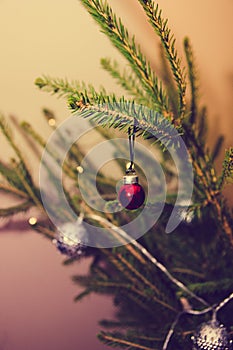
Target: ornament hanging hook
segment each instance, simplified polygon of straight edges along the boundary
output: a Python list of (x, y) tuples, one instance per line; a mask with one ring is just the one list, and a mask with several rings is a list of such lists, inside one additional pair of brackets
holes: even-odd
[(135, 141), (136, 125), (136, 121), (134, 117), (134, 122), (133, 126), (128, 128), (128, 133), (129, 145), (130, 159), (130, 163), (129, 167), (127, 167), (126, 173), (135, 173), (134, 168), (134, 147)]

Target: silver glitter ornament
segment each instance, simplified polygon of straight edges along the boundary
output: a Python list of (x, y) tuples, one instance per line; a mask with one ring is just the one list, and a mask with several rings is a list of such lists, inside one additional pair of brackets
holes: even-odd
[(232, 341), (230, 340), (229, 335), (225, 327), (217, 321), (213, 320), (205, 323), (202, 323), (198, 328), (196, 332), (192, 337), (193, 346), (192, 350), (228, 350), (232, 349), (231, 344), (232, 346)]
[(70, 222), (64, 224), (57, 228), (56, 238), (53, 241), (57, 248), (60, 252), (61, 253), (70, 257), (73, 257), (82, 255), (84, 250), (85, 250), (85, 245), (81, 242), (85, 241), (85, 237), (87, 233), (85, 228), (82, 223), (82, 220), (78, 220), (78, 221), (74, 223)]

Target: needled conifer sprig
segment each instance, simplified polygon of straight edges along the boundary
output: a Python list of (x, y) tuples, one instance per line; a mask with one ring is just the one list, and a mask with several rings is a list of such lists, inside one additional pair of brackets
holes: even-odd
[(121, 19), (118, 19), (108, 4), (99, 0), (80, 0), (82, 4), (86, 7), (88, 11), (100, 26), (102, 30), (110, 39), (114, 45), (124, 56), (129, 62), (131, 67), (143, 85), (146, 92), (154, 102), (155, 108), (161, 113), (165, 115), (171, 114), (169, 109), (167, 96), (162, 87), (162, 85), (155, 76), (148, 61), (146, 59), (142, 53), (138, 45), (136, 44), (134, 36), (130, 38), (128, 31), (122, 23)]
[(111, 76), (115, 79), (120, 86), (121, 86), (134, 98), (135, 102), (140, 103), (138, 104), (143, 104), (149, 107), (152, 107), (152, 101), (149, 101), (148, 96), (146, 96), (141, 86), (141, 84), (137, 77), (132, 74), (125, 69), (121, 71), (118, 63), (117, 62), (107, 58), (102, 58), (101, 60), (101, 64), (102, 68), (109, 72)]
[(73, 110), (80, 110), (81, 112), (80, 117), (89, 118), (95, 121), (102, 126), (114, 127), (124, 131), (134, 123), (134, 119), (138, 121), (137, 129), (146, 139), (150, 133), (150, 136), (155, 135), (162, 143), (164, 140), (166, 147), (174, 143), (174, 147), (179, 146), (175, 143), (178, 139), (177, 129), (181, 134), (182, 130), (178, 125), (172, 126), (169, 120), (155, 110), (150, 109), (142, 105), (138, 106), (135, 105), (134, 101), (127, 101), (124, 97), (118, 98), (113, 94), (111, 95), (106, 95), (101, 92), (99, 94), (92, 85), (82, 90), (78, 90), (81, 85), (74, 83), (71, 86), (66, 80), (58, 79), (53, 79), (46, 77), (36, 79), (35, 84), (41, 89), (53, 93), (57, 93), (61, 96), (67, 96), (69, 106)]
[(30, 183), (32, 184), (32, 178), (29, 170), (27, 167), (23, 156), (22, 153), (19, 148), (14, 141), (13, 134), (9, 124), (8, 125), (5, 118), (1, 113), (0, 115), (0, 129), (7, 140), (11, 147), (14, 151), (16, 155), (20, 161), (22, 170), (24, 172), (25, 176)]
[(186, 84), (184, 70), (181, 65), (181, 60), (178, 56), (177, 51), (175, 47), (175, 41), (176, 41), (167, 24), (169, 20), (162, 18), (162, 11), (159, 9), (158, 4), (156, 6), (153, 0), (138, 0), (148, 17), (151, 24), (158, 35), (164, 48), (172, 70), (174, 78), (176, 82), (178, 90), (179, 96), (179, 116), (182, 120), (185, 114), (186, 100), (185, 96), (186, 92)]
[(30, 209), (32, 207), (33, 203), (29, 200), (27, 201), (26, 201), (21, 204), (16, 205), (8, 208), (0, 208), (0, 217), (11, 217), (16, 214), (23, 213), (24, 213)]
[(111, 332), (101, 332), (98, 336), (99, 339), (105, 344), (114, 348), (115, 347), (119, 347), (123, 349), (138, 350), (157, 350), (160, 348), (150, 347), (146, 346), (142, 344), (142, 345), (135, 341), (135, 337), (126, 334), (124, 335), (121, 333), (115, 332), (109, 333)]
[[(181, 130), (176, 128), (165, 118), (159, 113), (141, 105), (137, 106), (133, 102), (122, 99), (117, 101), (113, 101), (99, 105), (84, 105), (81, 110), (79, 116), (83, 118), (89, 118), (104, 127), (109, 127), (118, 128), (119, 130), (127, 132), (129, 127), (136, 123), (136, 131), (138, 135), (142, 135), (145, 139), (155, 137), (163, 146), (167, 147), (171, 146), (175, 147), (179, 147), (179, 134), (177, 131), (181, 132)], [(71, 105), (76, 106), (77, 102), (74, 97), (71, 97)]]
[[(58, 78), (54, 78), (44, 75), (35, 80), (35, 85), (40, 89), (44, 91), (49, 93), (54, 94), (59, 97), (67, 97), (75, 95), (77, 100), (81, 100), (95, 103), (99, 102), (104, 102), (109, 96), (104, 88), (102, 88), (97, 92), (95, 88), (90, 84), (85, 84), (84, 82), (72, 81), (70, 82), (66, 79)], [(110, 96), (114, 97), (114, 93)]]
[(8, 182), (10, 184), (14, 186), (19, 190), (25, 192), (31, 200), (33, 204), (31, 205), (35, 205), (43, 211), (44, 211), (43, 205), (42, 205), (40, 196), (39, 191), (34, 182), (31, 175), (30, 171), (26, 165), (24, 158), (21, 151), (14, 141), (13, 136), (11, 129), (9, 125), (7, 125), (6, 121), (3, 115), (0, 115), (0, 128), (2, 132), (5, 136), (7, 140), (17, 156), (17, 160), (12, 158), (11, 162), (11, 166), (7, 167), (2, 163), (2, 173), (5, 178)]
[(197, 69), (195, 64), (195, 60), (192, 48), (190, 42), (189, 38), (186, 37), (184, 40), (184, 46), (188, 69), (189, 80), (191, 89), (191, 110), (190, 121), (192, 125), (195, 123), (198, 112), (198, 106), (197, 108), (198, 102), (198, 82)]

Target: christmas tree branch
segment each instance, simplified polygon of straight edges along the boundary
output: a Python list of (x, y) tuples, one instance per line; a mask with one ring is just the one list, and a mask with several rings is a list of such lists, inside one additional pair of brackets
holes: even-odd
[(12, 163), (15, 167), (15, 170), (17, 175), (25, 189), (28, 195), (37, 207), (42, 210), (43, 213), (45, 209), (43, 206), (40, 197), (39, 199), (38, 190), (33, 186), (34, 187), (30, 186), (30, 185), (22, 172), (21, 172), (15, 159), (12, 159)]
[(184, 117), (186, 104), (185, 94), (186, 92), (186, 84), (184, 72), (181, 66), (181, 60), (178, 58), (177, 51), (175, 48), (175, 41), (174, 36), (171, 32), (167, 25), (168, 21), (167, 19), (163, 19), (161, 9), (160, 11), (157, 3), (156, 7), (153, 0), (138, 0), (142, 6), (149, 19), (152, 26), (160, 38), (168, 59), (170, 63), (174, 78), (176, 82), (179, 94), (179, 118), (181, 119)]
[[(46, 146), (46, 142), (34, 129), (29, 123), (25, 122), (24, 121), (21, 125), (22, 129), (30, 135), (34, 141), (35, 141), (43, 148), (47, 147)], [(62, 168), (65, 174), (71, 178), (71, 179), (76, 180), (77, 178), (77, 174), (76, 172), (67, 161), (64, 161), (62, 165)], [(56, 162), (60, 165), (60, 163), (58, 155), (57, 156), (56, 151), (47, 149), (47, 151)], [(59, 133), (57, 134), (61, 137), (62, 137)]]
[(198, 101), (198, 85), (197, 70), (195, 65), (195, 61), (193, 51), (190, 43), (189, 38), (186, 37), (184, 40), (184, 46), (188, 68), (189, 80), (191, 88), (191, 110), (190, 123), (193, 125), (195, 123), (198, 111), (197, 103)]
[[(7, 165), (0, 161), (0, 172), (7, 182), (8, 182), (9, 186), (13, 187), (17, 193), (18, 190), (21, 198), (23, 196), (27, 198), (28, 198), (28, 194), (26, 193), (25, 189), (22, 184), (14, 168), (13, 168), (8, 165)], [(1, 185), (4, 186), (4, 184)]]
[[(112, 254), (105, 251), (103, 253), (108, 255), (108, 260), (114, 264), (120, 272), (121, 271), (129, 280), (129, 281), (133, 283), (133, 285), (137, 285), (138, 287), (144, 291), (148, 291), (148, 287), (152, 293), (149, 297), (152, 300), (169, 309), (176, 312), (176, 309), (174, 308), (170, 305), (156, 297), (155, 294), (160, 295), (161, 295), (161, 293), (156, 286), (155, 286), (150, 282), (148, 278), (144, 277), (139, 271), (138, 269), (137, 269), (124, 258), (122, 254), (118, 253)], [(132, 277), (129, 273), (129, 272), (133, 273), (136, 277), (139, 277), (137, 279), (133, 278)], [(145, 297), (147, 295), (141, 294)]]
[(163, 46), (164, 45), (160, 44), (160, 67), (159, 74), (163, 82), (166, 89), (171, 107), (172, 110), (176, 120), (179, 118), (179, 97), (176, 84), (173, 78), (169, 63)]
[(213, 148), (213, 150), (211, 154), (211, 159), (213, 163), (217, 158), (222, 148), (224, 141), (224, 136), (222, 135), (220, 135), (217, 139)]
[(161, 85), (157, 78), (155, 77), (149, 64), (141, 52), (139, 47), (136, 45), (134, 37), (130, 38), (127, 30), (123, 25), (120, 19), (117, 19), (109, 5), (99, 0), (80, 0), (82, 4), (86, 7), (88, 11), (100, 26), (103, 32), (109, 37), (113, 44), (125, 57), (129, 62), (133, 70), (144, 87), (147, 93), (155, 103), (157, 110), (165, 115), (169, 114), (169, 108), (167, 104), (167, 98), (166, 94), (163, 90)]
[(24, 192), (18, 189), (17, 188), (7, 184), (0, 183), (0, 191), (1, 191), (7, 194), (13, 195), (20, 198), (24, 198), (28, 199), (29, 198), (27, 194)]
[(154, 265), (164, 274), (165, 274), (168, 279), (180, 289), (184, 291), (188, 295), (198, 301), (202, 304), (204, 305), (208, 305), (208, 304), (205, 300), (201, 298), (196, 295), (191, 291), (181, 282), (171, 275), (171, 273), (167, 270), (165, 266), (159, 262), (156, 258), (149, 253), (147, 249), (142, 246), (141, 244), (136, 241), (132, 241), (131, 237), (127, 235), (125, 231), (118, 227), (112, 224), (112, 223), (100, 216), (92, 214), (93, 215), (88, 215), (87, 217), (107, 226), (112, 230), (116, 232), (119, 236), (125, 239), (126, 241), (131, 242), (132, 245), (138, 249), (143, 256), (147, 257), (148, 260)]
[[(136, 128), (136, 132), (146, 139), (156, 135), (157, 141), (163, 143), (163, 146), (167, 146), (179, 147), (179, 134), (174, 126), (165, 118), (161, 114), (142, 105), (138, 106), (133, 103), (135, 102), (127, 101), (123, 99), (106, 102), (105, 104), (91, 105), (83, 105), (79, 116), (83, 118), (89, 118), (102, 126), (117, 128), (122, 131), (128, 131), (128, 127), (129, 127), (135, 124)], [(77, 101), (75, 97), (71, 97), (71, 105), (77, 108)], [(178, 132), (182, 132), (179, 128)]]
[(206, 142), (207, 133), (208, 129), (207, 114), (207, 109), (204, 105), (204, 107), (202, 107), (199, 113), (199, 116), (198, 120), (196, 120), (197, 133), (197, 137), (199, 141), (200, 145), (201, 144), (203, 148)]
[(23, 156), (19, 148), (13, 140), (13, 137), (12, 132), (4, 117), (1, 113), (0, 115), (0, 128), (2, 132), (5, 136), (11, 147), (12, 148), (19, 159), (22, 172), (24, 173), (28, 183), (30, 183), (31, 186), (33, 186), (32, 178), (24, 160)]
[[(35, 80), (35, 85), (40, 89), (51, 94), (55, 94), (59, 97), (67, 97), (75, 95), (77, 99), (83, 102), (83, 103), (87, 102), (91, 103), (99, 103), (104, 102), (109, 99), (109, 96), (104, 88), (101, 88), (99, 92), (96, 91), (94, 87), (90, 84), (87, 85), (83, 82), (74, 81), (70, 82), (66, 79), (57, 78), (53, 78), (43, 75), (45, 76), (40, 77)], [(114, 93), (110, 97), (115, 98)]]
[(103, 58), (102, 60), (101, 58), (101, 65), (118, 83), (121, 86), (132, 96), (134, 97), (136, 103), (143, 104), (148, 106), (148, 98), (143, 91), (140, 86), (141, 84), (139, 80), (125, 70), (122, 72), (120, 72), (119, 66), (117, 62), (115, 61), (111, 62), (111, 60), (107, 58)]
[(228, 237), (231, 244), (233, 245), (233, 230), (232, 225), (226, 212), (222, 202), (222, 197), (220, 193), (221, 188), (217, 183), (217, 178), (215, 169), (213, 164), (207, 152), (204, 152), (202, 145), (201, 145), (197, 135), (194, 132), (192, 128), (188, 125), (183, 125), (186, 141), (192, 161), (192, 163), (198, 184), (202, 190), (206, 201), (203, 201), (203, 203), (212, 205), (215, 211), (215, 215), (214, 219), (217, 221), (218, 225), (222, 231), (226, 233)]
[(19, 213), (28, 211), (32, 206), (32, 202), (31, 200), (27, 200), (21, 204), (7, 208), (0, 208), (0, 217), (7, 217), (12, 216)]
[(106, 344), (114, 347), (119, 346), (123, 347), (127, 349), (131, 349), (134, 350), (138, 349), (147, 350), (156, 350), (153, 346), (153, 348), (146, 347), (139, 344), (135, 343), (123, 338), (122, 335), (118, 334), (114, 335), (110, 333), (105, 332), (101, 332), (98, 336), (98, 337), (102, 342)]

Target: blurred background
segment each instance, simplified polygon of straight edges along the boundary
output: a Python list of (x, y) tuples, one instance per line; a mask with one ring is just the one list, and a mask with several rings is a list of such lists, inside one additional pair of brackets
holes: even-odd
[[(71, 115), (64, 101), (38, 91), (34, 85), (34, 80), (43, 74), (56, 77), (81, 80), (92, 83), (97, 87), (104, 85), (108, 91), (123, 92), (100, 67), (100, 57), (114, 57), (124, 65), (124, 61), (77, 0), (40, 0), (39, 2), (27, 0), (0, 0), (0, 110), (7, 116), (13, 116), (31, 122), (46, 138), (49, 134), (49, 130), (42, 116), (42, 108), (46, 107), (54, 111), (60, 121)], [(0, 230), (0, 350), (40, 350), (44, 349), (69, 350), (79, 349), (94, 350), (106, 348), (96, 340), (95, 335), (99, 329), (98, 320), (112, 316), (114, 312), (111, 300), (106, 297), (92, 296), (77, 304), (73, 304), (73, 298), (80, 291), (72, 283), (70, 277), (75, 273), (85, 273), (88, 269), (88, 260), (69, 268), (62, 266), (63, 259), (48, 241), (30, 231), (24, 221), (29, 217), (19, 218), (20, 222), (2, 222)], [(189, 2), (182, 0), (160, 0), (158, 2), (169, 22), (177, 40), (177, 46), (181, 53), (183, 37), (187, 35), (191, 38), (199, 67), (202, 102), (208, 106), (210, 129), (208, 141), (211, 148), (215, 139), (221, 132), (225, 137), (224, 148), (232, 145), (233, 111), (232, 89), (233, 85), (233, 69), (232, 22), (233, 4), (232, 0), (215, 1), (211, 0)], [(132, 33), (134, 33), (143, 51), (150, 60), (154, 69), (158, 71), (159, 50), (158, 41), (153, 31), (149, 26), (136, 0), (109, 0), (109, 2)], [(11, 154), (9, 148), (0, 134), (1, 158), (6, 160)], [(6, 205), (5, 198), (0, 197), (0, 206)]]

